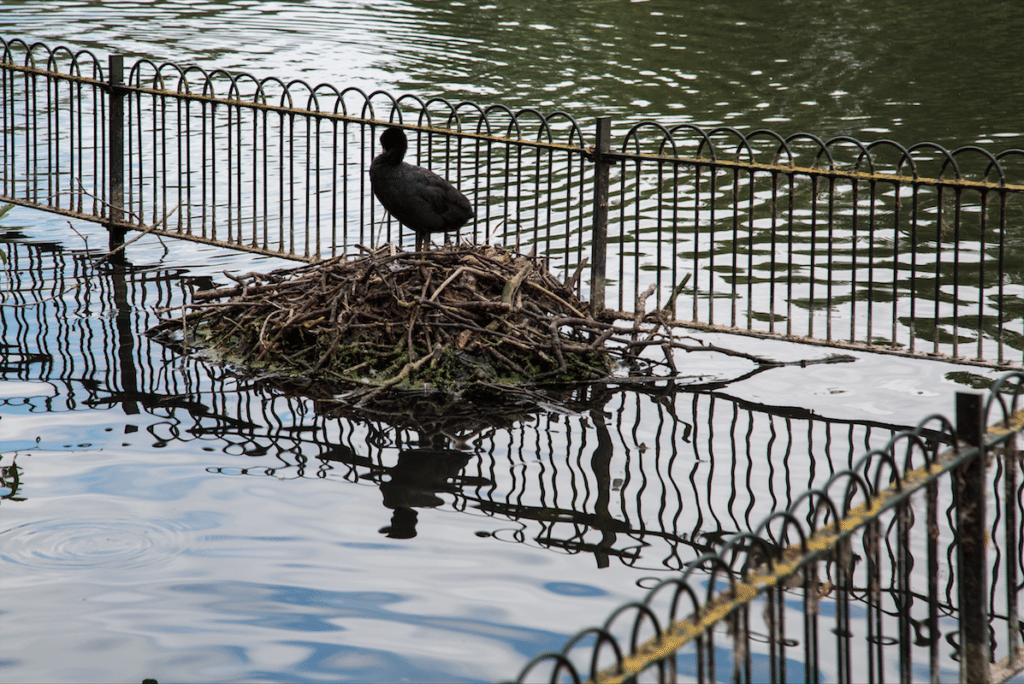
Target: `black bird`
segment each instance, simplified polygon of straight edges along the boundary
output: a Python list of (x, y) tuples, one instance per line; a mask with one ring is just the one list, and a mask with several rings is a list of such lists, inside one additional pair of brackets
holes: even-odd
[(408, 145), (405, 131), (396, 127), (388, 127), (379, 138), (384, 151), (372, 160), (369, 173), (373, 193), (393, 218), (416, 233), (416, 250), (427, 244), (431, 233), (441, 233), (453, 231), (461, 227), (475, 215), (473, 208), (468, 199), (449, 182), (429, 170), (403, 162)]

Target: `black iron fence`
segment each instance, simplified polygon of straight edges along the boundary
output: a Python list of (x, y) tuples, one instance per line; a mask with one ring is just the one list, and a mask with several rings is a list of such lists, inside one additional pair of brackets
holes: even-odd
[(1005, 375), (987, 395), (958, 394), (956, 423), (935, 415), (832, 476), (824, 486), (807, 491), (788, 508), (771, 514), (751, 532), (737, 533), (724, 546), (687, 564), (681, 575), (660, 581), (643, 600), (616, 609), (603, 625), (583, 630), (569, 640), (560, 652), (540, 655), (524, 666), (518, 682), (636, 681), (759, 682), (1004, 681), (1024, 670), (1024, 624), (1021, 620), (1022, 558), (1020, 433), (1024, 430), (1024, 372)]
[[(156, 264), (114, 267), (100, 261), (104, 250), (74, 249), (34, 237), (5, 237), (2, 263), (9, 290), (0, 309), (0, 378), (14, 388), (0, 399), (15, 412), (58, 412), (121, 406), (158, 445), (194, 441), (211, 453), (211, 471), (227, 477), (324, 478), (343, 484), (380, 487), (388, 535), (414, 536), (417, 508), (442, 506), (481, 518), (480, 527), (498, 542), (529, 545), (636, 568), (652, 591), (645, 602), (625, 606), (599, 628), (583, 633), (561, 653), (538, 657), (521, 675), (522, 681), (623, 680), (642, 670), (639, 679), (774, 681), (944, 681), (958, 678), (958, 662), (971, 662), (970, 682), (995, 663), (1021, 666), (1021, 601), (1024, 578), (1024, 463), (1017, 434), (1024, 428), (1024, 373), (1009, 374), (990, 390), (983, 409), (966, 407), (955, 423), (937, 416), (917, 426), (854, 422), (797, 408), (761, 406), (730, 397), (722, 383), (618, 392), (592, 388), (580, 398), (579, 414), (476, 415), (477, 422), (447, 417), (406, 425), (357, 414), (332, 416), (305, 399), (252, 389), (223, 369), (179, 356), (142, 334), (158, 321), (153, 309), (181, 305), (210, 278)], [(0, 460), (0, 497), (17, 500), (33, 476), (30, 455), (37, 444), (9, 437)], [(968, 445), (986, 423), (993, 423), (980, 451)]]
[[(858, 420), (797, 407), (774, 406), (745, 401), (730, 394), (728, 376), (646, 386), (635, 392), (601, 385), (579, 390), (565, 403), (579, 411), (574, 415), (501, 407), (492, 415), (477, 407), (468, 416), (427, 412), (417, 421), (373, 414), (369, 409), (342, 411), (305, 399), (276, 395), (271, 388), (252, 388), (225, 368), (180, 356), (144, 333), (161, 320), (154, 311), (183, 305), (193, 290), (209, 288), (210, 277), (155, 264), (135, 263), (128, 269), (100, 261), (105, 251), (85, 244), (72, 248), (34, 236), (0, 237), (0, 273), (7, 288), (0, 303), (0, 383), (9, 383), (0, 396), (0, 411), (60, 413), (121, 406), (128, 415), (142, 415), (154, 445), (204, 442), (224, 454), (266, 454), (269, 458), (225, 462), (224, 475), (328, 478), (381, 487), (392, 504), (395, 490), (437, 491), (422, 497), (444, 496), (451, 509), (485, 517), (495, 540), (592, 558), (597, 567), (620, 563), (643, 572), (677, 571), (739, 531), (753, 529), (764, 514), (791, 506), (806, 486), (852, 466), (859, 453), (882, 446), (909, 424)], [(7, 435), (0, 464), (4, 468), (37, 445)], [(748, 378), (771, 368), (740, 365), (736, 373)], [(441, 448), (422, 446), (440, 436)]]
[(413, 239), (373, 201), (366, 174), (383, 123), (398, 122), (411, 132), (414, 161), (449, 177), (474, 201), (478, 218), (459, 237), (536, 248), (548, 257), (550, 269), (568, 274), (589, 262), (589, 275), (577, 285), (595, 307), (632, 311), (642, 299), (691, 325), (992, 363), (1020, 365), (1024, 353), (1024, 150), (992, 152), (973, 146), (950, 151), (928, 142), (906, 147), (888, 139), (866, 143), (846, 136), (823, 141), (816, 136), (644, 122), (621, 127), (601, 118), (593, 129), (568, 114), (366, 91), (140, 60), (126, 67), (116, 55), (104, 62), (89, 52), (0, 39), (0, 200), (107, 223), (116, 245), (127, 228), (311, 261), (386, 242), (409, 243)]

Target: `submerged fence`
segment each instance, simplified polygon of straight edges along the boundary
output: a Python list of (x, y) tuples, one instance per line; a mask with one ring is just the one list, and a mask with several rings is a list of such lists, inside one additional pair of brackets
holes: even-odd
[[(982, 682), (1006, 680), (1024, 668), (1024, 625), (1020, 614), (1024, 572), (1019, 437), (1024, 428), (1024, 372), (1005, 375), (984, 399), (978, 394), (957, 394), (957, 425), (937, 415), (894, 437), (887, 447), (869, 452), (849, 469), (835, 473), (824, 487), (808, 491), (786, 510), (771, 514), (754, 531), (735, 535), (721, 549), (688, 563), (681, 575), (659, 582), (642, 601), (622, 605), (603, 625), (578, 632), (559, 653), (538, 655), (519, 673), (519, 682), (633, 682), (640, 676), (654, 681), (813, 682), (949, 681)], [(927, 566), (923, 579), (911, 571), (923, 556)], [(960, 671), (950, 670), (944, 651), (951, 651)], [(939, 441), (925, 435), (926, 427), (943, 435)], [(955, 605), (942, 600), (955, 586)], [(990, 556), (997, 572), (989, 576)]]
[(633, 310), (643, 300), (692, 325), (993, 363), (1020, 365), (1024, 351), (1024, 150), (993, 153), (974, 146), (950, 151), (928, 142), (906, 147), (891, 141), (862, 142), (846, 136), (825, 140), (809, 135), (640, 122), (620, 131), (604, 118), (590, 131), (568, 113), (429, 99), (213, 71), (142, 59), (126, 67), (117, 55), (104, 62), (89, 52), (0, 39), (0, 200), (107, 223), (116, 245), (128, 228), (309, 261), (357, 252), (359, 247), (413, 239), (372, 200), (367, 173), (384, 122), (400, 123), (412, 134), (413, 160), (455, 181), (476, 205), (477, 217), (459, 237), (540, 250), (552, 270), (567, 276), (587, 262), (590, 274), (576, 285), (596, 309)]

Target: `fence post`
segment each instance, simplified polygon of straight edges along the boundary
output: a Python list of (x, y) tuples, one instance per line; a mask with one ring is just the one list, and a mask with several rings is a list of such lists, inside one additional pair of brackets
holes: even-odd
[(105, 199), (107, 204), (108, 220), (107, 225), (109, 240), (109, 250), (112, 251), (123, 245), (125, 233), (124, 222), (124, 143), (123, 80), (123, 55), (108, 55), (108, 62), (108, 180), (108, 195)]
[(989, 680), (989, 636), (986, 543), (987, 539), (985, 489), (986, 455), (982, 447), (986, 430), (982, 409), (982, 396), (976, 393), (957, 392), (956, 399), (957, 434), (961, 441), (980, 450), (978, 455), (959, 467), (953, 478), (956, 486), (958, 590), (959, 597), (961, 658), (960, 663), (960, 681), (972, 684), (987, 684)]
[(595, 164), (594, 177), (594, 200), (592, 241), (591, 250), (591, 314), (596, 316), (605, 309), (606, 269), (606, 256), (609, 186), (609, 161), (603, 156), (610, 151), (610, 117), (598, 117), (596, 121), (595, 145), (593, 151), (593, 160)]

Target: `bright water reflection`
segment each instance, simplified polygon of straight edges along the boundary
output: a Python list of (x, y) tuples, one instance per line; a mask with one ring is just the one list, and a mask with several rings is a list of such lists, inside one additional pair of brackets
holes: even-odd
[[(129, 254), (141, 266), (124, 278), (98, 276), (82, 242), (63, 220), (16, 210), (4, 217), (0, 375), (0, 672), (9, 681), (210, 680), (476, 680), (508, 677), (539, 651), (560, 647), (568, 633), (604, 619), (610, 609), (733, 530), (745, 529), (898, 428), (935, 411), (950, 413), (952, 389), (996, 374), (860, 354), (854, 364), (776, 369), (739, 380), (750, 368), (724, 359), (693, 359), (694, 382), (724, 381), (703, 391), (670, 395), (618, 394), (575, 415), (546, 414), (480, 431), (463, 452), (448, 444), (439, 455), (447, 476), (426, 486), (403, 484), (403, 452), (419, 446), (420, 435), (381, 422), (319, 416), (310, 402), (249, 387), (219, 369), (176, 357), (140, 334), (155, 321), (154, 308), (181, 301), (187, 279), (219, 277), (220, 271), (270, 270), (275, 262), (187, 245), (141, 241)], [(571, 112), (580, 121), (596, 115), (817, 133), (1003, 148), (1024, 146), (1020, 2), (932, 2), (927, 7), (875, 2), (783, 3), (767, 14), (762, 3), (592, 2), (588, 3), (332, 2), (1, 2), (0, 35), (85, 48), (317, 82)], [(758, 342), (758, 350), (793, 360), (820, 352)], [(74, 225), (97, 248), (106, 240), (94, 227)]]
[[(0, 657), (7, 679), (57, 681), (166, 679), (205, 680), (477, 680), (510, 677), (531, 655), (560, 646), (570, 632), (604, 619), (610, 609), (739, 530), (746, 530), (902, 427), (947, 406), (951, 386), (973, 378), (941, 366), (860, 355), (852, 364), (758, 371), (744, 362), (721, 357), (689, 360), (693, 384), (687, 393), (591, 393), (577, 412), (463, 417), (440, 440), (429, 419), (384, 421), (371, 415), (324, 416), (311, 401), (254, 387), (217, 367), (177, 356), (144, 336), (157, 308), (178, 303), (190, 285), (204, 286), (222, 269), (252, 268), (251, 257), (147, 239), (134, 247), (136, 265), (125, 274), (97, 265), (82, 240), (94, 246), (104, 238), (97, 228), (77, 224), (75, 236), (57, 221), (17, 209), (5, 217), (2, 381), (0, 385), (0, 465), (3, 469), (0, 536), (0, 586), (5, 614), (0, 633)], [(788, 361), (824, 355), (823, 351), (761, 342), (760, 351)]]

